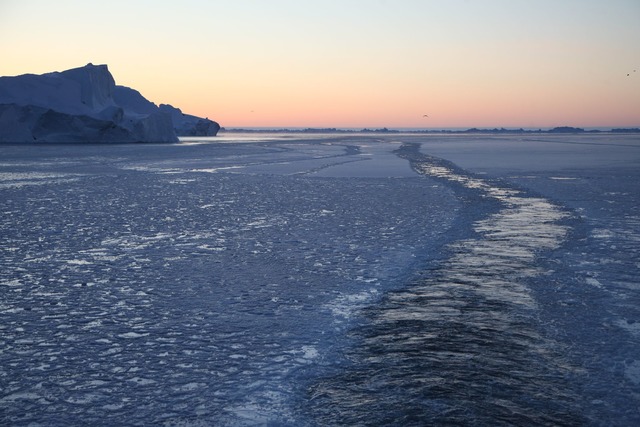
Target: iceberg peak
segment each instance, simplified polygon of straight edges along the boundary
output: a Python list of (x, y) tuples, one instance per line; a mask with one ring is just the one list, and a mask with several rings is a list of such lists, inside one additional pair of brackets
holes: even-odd
[[(189, 123), (195, 129), (200, 120), (206, 120), (191, 116), (185, 133), (185, 119), (175, 123), (171, 112), (162, 109), (142, 96), (137, 90), (117, 85), (106, 64), (96, 65), (89, 63), (84, 66), (60, 72), (53, 72), (40, 75), (28, 74), (10, 77), (0, 77), (0, 142), (178, 142), (176, 134), (190, 134)], [(220, 126), (209, 120), (208, 135), (215, 135)]]

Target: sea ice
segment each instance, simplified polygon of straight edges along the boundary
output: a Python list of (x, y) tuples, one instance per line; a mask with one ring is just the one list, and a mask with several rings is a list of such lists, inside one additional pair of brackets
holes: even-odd
[[(527, 144), (489, 136), (469, 141), (467, 136), (407, 135), (380, 136), (338, 135), (296, 139), (288, 136), (258, 143), (204, 140), (186, 145), (2, 146), (0, 170), (0, 377), (0, 423), (9, 425), (118, 423), (122, 424), (331, 425), (412, 422), (547, 424), (597, 424), (604, 419), (622, 425), (638, 425), (638, 320), (637, 272), (640, 237), (638, 136), (594, 135), (585, 146), (577, 136), (553, 136)], [(408, 159), (397, 154), (413, 144), (417, 148)], [(29, 181), (39, 185), (2, 185)]]

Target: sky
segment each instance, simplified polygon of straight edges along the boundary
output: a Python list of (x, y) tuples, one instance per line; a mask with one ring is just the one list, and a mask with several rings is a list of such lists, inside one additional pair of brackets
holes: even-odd
[(543, 128), (558, 126), (599, 127), (640, 127), (640, 0), (279, 0), (108, 0), (0, 0), (0, 75), (39, 74), (92, 64), (107, 64), (117, 83), (135, 88), (154, 103), (170, 103), (186, 112), (218, 121), (223, 127), (311, 127), (466, 128), (470, 127)]

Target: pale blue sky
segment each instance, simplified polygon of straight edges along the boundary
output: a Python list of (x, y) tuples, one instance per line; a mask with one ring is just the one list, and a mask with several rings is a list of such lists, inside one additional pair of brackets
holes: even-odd
[[(88, 62), (108, 64), (118, 83), (135, 87), (154, 102), (169, 102), (189, 112), (212, 117), (227, 125), (392, 126), (552, 126), (562, 124), (585, 126), (640, 125), (640, 72), (640, 37), (640, 0), (536, 0), (477, 0), (419, 1), (415, 0), (269, 1), (85, 1), (0, 0), (0, 75), (46, 72), (80, 66)], [(430, 113), (432, 120), (425, 124), (421, 113)]]

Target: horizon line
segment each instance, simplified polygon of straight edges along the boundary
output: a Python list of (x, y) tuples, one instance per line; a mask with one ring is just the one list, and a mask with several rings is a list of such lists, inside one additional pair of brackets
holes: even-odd
[(424, 127), (400, 126), (396, 127), (384, 126), (280, 126), (221, 126), (220, 131), (261, 130), (288, 130), (292, 131), (299, 130), (317, 130), (358, 131), (368, 130), (373, 131), (429, 131), (464, 131), (473, 130), (490, 131), (494, 130), (503, 131), (545, 131), (557, 129), (571, 129), (588, 131), (601, 130), (599, 131), (630, 129), (640, 129), (640, 124), (638, 125), (604, 126), (572, 126), (568, 125), (546, 126), (511, 126), (507, 127), (503, 126), (466, 126), (444, 127)]

